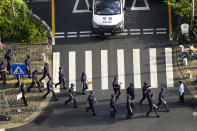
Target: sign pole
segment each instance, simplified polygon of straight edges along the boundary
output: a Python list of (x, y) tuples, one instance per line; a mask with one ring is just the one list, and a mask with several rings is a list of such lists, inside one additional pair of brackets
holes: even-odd
[(55, 10), (54, 7), (55, 9), (54, 4), (55, 4), (54, 0), (51, 0), (52, 4), (51, 2), (52, 6), (52, 45), (55, 45)]

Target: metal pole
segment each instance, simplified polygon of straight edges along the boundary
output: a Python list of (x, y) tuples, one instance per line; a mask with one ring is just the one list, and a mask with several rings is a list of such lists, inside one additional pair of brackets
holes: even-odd
[(52, 6), (52, 45), (55, 45), (55, 10), (54, 7), (55, 9), (54, 5), (54, 3), (55, 5), (54, 0), (52, 0), (52, 4), (51, 2)]
[(19, 74), (18, 76), (19, 87), (20, 89), (21, 83), (21, 76)]
[(171, 9), (171, 4), (170, 0), (168, 2), (168, 9), (169, 23), (169, 39), (172, 40), (172, 37), (171, 39), (172, 35), (172, 22)]

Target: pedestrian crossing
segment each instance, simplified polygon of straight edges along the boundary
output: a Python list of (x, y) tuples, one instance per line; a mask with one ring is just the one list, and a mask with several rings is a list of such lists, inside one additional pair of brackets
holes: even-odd
[[(160, 88), (158, 83), (164, 78), (160, 78), (158, 74), (162, 71), (157, 69), (160, 66), (165, 67), (162, 72), (166, 80), (165, 84), (167, 88), (174, 87), (174, 77), (173, 68), (172, 47), (167, 47), (162, 49), (165, 54), (162, 58), (164, 62), (162, 64), (157, 61), (161, 61), (161, 58), (157, 56), (157, 48), (150, 48), (147, 50), (148, 54), (145, 54), (147, 58), (149, 57), (147, 66), (143, 68), (144, 64), (143, 61), (144, 53), (142, 56), (143, 49), (131, 49), (128, 53), (128, 49), (116, 49), (114, 54), (118, 54), (115, 56), (116, 62), (113, 63), (109, 60), (113, 60), (112, 59), (110, 54), (112, 50), (98, 50), (95, 56), (94, 52), (96, 51), (90, 50), (85, 50), (79, 53), (77, 51), (57, 52), (53, 52), (53, 71), (54, 83), (58, 83), (58, 76), (59, 66), (61, 65), (60, 58), (62, 56), (61, 60), (64, 60), (68, 64), (68, 68), (65, 69), (65, 73), (68, 73), (67, 80), (69, 85), (72, 83), (76, 84), (80, 81), (79, 79), (82, 71), (86, 71), (88, 81), (93, 81), (90, 85), (88, 90), (96, 90), (93, 88), (99, 88), (102, 90), (109, 90), (111, 83), (112, 83), (111, 78), (112, 76), (109, 71), (113, 65), (110, 64), (116, 64), (115, 68), (117, 68), (117, 73), (119, 80), (122, 84), (121, 89), (127, 88), (128, 82), (126, 84), (126, 74), (127, 70), (132, 70), (132, 74), (133, 80), (131, 78), (130, 82), (134, 81), (135, 88), (142, 88), (143, 83), (142, 79), (143, 75), (148, 73), (142, 72), (144, 68), (149, 68), (148, 77), (150, 77), (150, 83), (152, 88)], [(100, 85), (94, 83), (94, 70), (97, 69), (97, 71), (99, 66), (100, 72), (98, 79), (100, 79)], [(128, 54), (132, 55), (132, 60), (128, 62), (131, 64), (131, 68), (128, 69), (126, 64), (128, 60), (127, 56), (124, 54)], [(100, 60), (99, 65), (94, 63), (96, 59), (94, 57), (96, 56)], [(82, 63), (78, 62), (79, 58), (76, 57), (84, 58)], [(75, 86), (75, 91), (82, 90)], [(84, 67), (85, 68), (81, 71), (80, 67)], [(68, 55), (63, 55), (66, 53)], [(56, 91), (59, 92), (60, 90)], [(164, 54), (159, 54), (162, 55)], [(141, 64), (142, 61), (142, 66)]]

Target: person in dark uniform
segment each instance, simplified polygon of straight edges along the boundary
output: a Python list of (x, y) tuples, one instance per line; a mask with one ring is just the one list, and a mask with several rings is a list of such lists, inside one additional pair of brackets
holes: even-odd
[(97, 103), (97, 101), (94, 95), (94, 92), (92, 91), (90, 91), (90, 94), (87, 99), (87, 106), (86, 111), (88, 112), (90, 108), (92, 110), (93, 116), (97, 116), (96, 115), (94, 107), (94, 103)]
[(20, 90), (22, 93), (22, 99), (26, 107), (27, 106), (28, 106), (27, 100), (26, 100), (25, 96), (24, 83), (21, 84), (21, 89)]
[(65, 105), (68, 105), (66, 104), (72, 100), (74, 101), (74, 108), (78, 108), (76, 99), (75, 98), (75, 93), (74, 88), (75, 84), (72, 83), (70, 88), (69, 91), (69, 98), (66, 102), (65, 100)]
[(62, 83), (63, 83), (63, 89), (67, 89), (65, 84), (65, 80), (63, 67), (59, 67), (59, 83), (55, 84), (55, 88), (56, 87)]
[(51, 91), (53, 95), (53, 98), (56, 98), (53, 100), (57, 101), (58, 100), (54, 91), (53, 86), (53, 80), (50, 76), (48, 83), (47, 81), (47, 92), (43, 97), (43, 99), (46, 99), (47, 96)]
[(17, 75), (16, 74), (17, 82), (15, 85), (16, 88), (20, 86), (20, 81), (19, 76), (21, 79), (21, 76)]
[(9, 73), (10, 75), (11, 73), (11, 66), (13, 58), (15, 59), (13, 60), (16, 60), (12, 50), (13, 49), (9, 48), (7, 54), (6, 52), (5, 58), (7, 65), (7, 70)]
[(28, 54), (26, 59), (25, 59), (26, 73), (28, 76), (28, 78), (31, 78), (31, 56), (29, 55)]
[(47, 75), (49, 79), (50, 78), (49, 69), (49, 65), (50, 64), (46, 63), (44, 65), (44, 70), (43, 75), (41, 79), (38, 81), (42, 82), (43, 78), (44, 79)]
[(6, 84), (6, 66), (4, 60), (2, 60), (0, 64), (0, 70), (1, 80), (3, 80), (3, 84)]
[(127, 96), (127, 109), (128, 113), (127, 114), (127, 118), (131, 118), (133, 115), (132, 105), (131, 102), (132, 104), (131, 96)]
[(31, 83), (30, 87), (27, 88), (27, 92), (30, 92), (30, 89), (36, 84), (37, 84), (37, 88), (38, 86), (40, 92), (42, 92), (41, 87), (40, 89), (40, 84), (37, 77), (38, 70), (36, 68), (35, 70), (32, 74), (32, 85)]
[(110, 102), (111, 112), (111, 117), (115, 118), (116, 112), (117, 114), (117, 110), (116, 103), (115, 94), (113, 94), (112, 93)]
[(165, 88), (161, 88), (161, 90), (159, 94), (159, 98), (157, 99), (159, 99), (159, 103), (157, 104), (157, 108), (158, 107), (163, 103), (166, 110), (166, 112), (170, 111), (167, 105), (167, 103), (165, 97), (165, 93), (164, 95), (165, 91)]
[(120, 93), (121, 95), (120, 88), (120, 84), (118, 82), (118, 77), (116, 75), (114, 78), (113, 84), (112, 82), (114, 93), (116, 95), (116, 99), (119, 99)]
[(88, 88), (87, 80), (87, 76), (86, 73), (82, 72), (81, 78), (82, 88), (82, 94), (85, 95), (86, 95), (85, 92)]
[[(127, 89), (127, 95), (130, 96), (131, 96), (131, 100), (134, 101), (135, 99), (135, 92), (133, 83), (130, 83), (130, 85)], [(132, 101), (131, 105), (133, 109), (134, 107), (134, 103)]]
[(147, 99), (150, 104), (149, 100), (150, 101), (149, 93), (151, 92), (150, 86), (151, 87), (147, 82), (144, 82), (144, 85), (142, 89), (143, 98), (140, 100), (140, 105), (142, 105), (142, 103), (147, 97)]
[(146, 114), (147, 117), (149, 117), (149, 115), (152, 111), (153, 109), (155, 113), (157, 118), (161, 116), (158, 114), (158, 108), (155, 104), (154, 99), (154, 94), (149, 94), (150, 96), (150, 100), (149, 103), (150, 101), (149, 105), (150, 109), (149, 110)]

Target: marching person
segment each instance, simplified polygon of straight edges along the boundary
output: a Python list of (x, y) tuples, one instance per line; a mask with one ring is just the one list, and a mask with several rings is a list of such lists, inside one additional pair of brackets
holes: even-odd
[(127, 112), (127, 118), (131, 118), (133, 115), (132, 105), (131, 102), (132, 104), (131, 96), (127, 96), (127, 110), (128, 114)]
[(49, 65), (50, 64), (46, 63), (44, 65), (44, 70), (43, 75), (41, 79), (38, 81), (42, 82), (43, 79), (47, 76), (49, 78), (50, 78), (49, 69)]
[(121, 94), (120, 90), (120, 86), (121, 86), (118, 82), (118, 76), (115, 76), (114, 79), (113, 83), (112, 83), (115, 96), (116, 94), (116, 99), (119, 99), (120, 94)]
[(149, 100), (150, 102), (150, 98), (149, 94), (151, 91), (150, 87), (152, 87), (146, 82), (144, 82), (144, 85), (142, 89), (143, 98), (140, 100), (140, 105), (142, 105), (142, 103), (147, 97), (147, 99), (150, 104)]
[(56, 98), (53, 100), (57, 101), (58, 100), (54, 91), (53, 86), (53, 80), (50, 76), (48, 83), (47, 81), (47, 92), (43, 97), (43, 99), (46, 99), (46, 97), (51, 91), (53, 95), (53, 98)]
[(25, 95), (24, 84), (23, 82), (21, 85), (22, 98), (22, 99), (24, 103), (26, 107), (27, 105), (28, 107), (28, 105)]
[(3, 80), (3, 84), (6, 84), (6, 66), (4, 60), (2, 60), (0, 66), (0, 70), (1, 80)]
[(66, 104), (72, 100), (74, 101), (74, 108), (79, 108), (77, 106), (77, 102), (75, 98), (75, 94), (74, 87), (75, 86), (72, 82), (70, 89), (69, 90), (69, 100), (65, 101), (65, 105), (68, 105)]
[(86, 73), (82, 72), (81, 78), (82, 88), (82, 94), (85, 95), (86, 95), (85, 92), (88, 88), (87, 80), (87, 76)]
[(27, 55), (27, 58), (25, 60), (26, 74), (28, 75), (28, 78), (31, 78), (31, 56), (29, 55)]
[(182, 81), (178, 81), (179, 87), (179, 102), (177, 102), (181, 105), (185, 104), (184, 103), (184, 83)]
[(90, 91), (90, 94), (87, 99), (87, 106), (86, 111), (88, 112), (90, 108), (92, 110), (93, 116), (97, 116), (96, 115), (94, 107), (94, 103), (97, 103), (97, 101), (94, 95), (94, 92), (92, 91)]
[(158, 114), (158, 108), (155, 104), (154, 99), (154, 94), (150, 94), (150, 98), (149, 105), (150, 109), (149, 110), (146, 114), (147, 117), (149, 117), (150, 111), (151, 113), (153, 109), (155, 113), (157, 118), (161, 116)]
[(117, 114), (117, 110), (116, 103), (115, 94), (113, 94), (112, 93), (110, 102), (111, 112), (111, 117), (114, 118), (115, 118), (116, 112)]
[(15, 59), (13, 60), (16, 60), (12, 50), (13, 49), (9, 48), (7, 53), (5, 54), (5, 58), (7, 65), (7, 70), (9, 73), (10, 75), (11, 73), (11, 66), (13, 58)]
[(59, 67), (59, 83), (55, 84), (55, 88), (56, 87), (62, 83), (63, 83), (63, 89), (67, 89), (65, 84), (65, 80), (63, 67)]
[[(131, 100), (134, 101), (135, 99), (135, 92), (133, 83), (130, 83), (130, 85), (127, 89), (127, 95), (130, 96), (131, 96)], [(134, 107), (134, 103), (132, 101), (131, 105), (133, 109)]]
[(32, 74), (32, 85), (31, 83), (30, 87), (27, 88), (27, 92), (30, 92), (30, 89), (36, 84), (37, 84), (37, 88), (38, 86), (40, 92), (42, 92), (41, 87), (40, 89), (40, 84), (37, 77), (38, 70), (36, 68)]
[(161, 90), (159, 94), (159, 98), (157, 99), (159, 99), (159, 103), (157, 104), (157, 108), (158, 107), (163, 103), (165, 107), (166, 111), (166, 112), (170, 111), (167, 105), (167, 101), (165, 99), (165, 93), (164, 95), (165, 91), (165, 88), (161, 88)]

